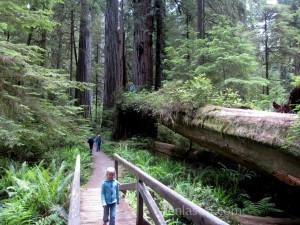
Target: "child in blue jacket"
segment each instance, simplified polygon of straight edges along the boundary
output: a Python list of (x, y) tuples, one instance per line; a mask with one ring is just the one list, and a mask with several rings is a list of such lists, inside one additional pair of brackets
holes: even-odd
[[(109, 220), (109, 225), (115, 225), (116, 209), (116, 204), (119, 204), (119, 198), (120, 200), (119, 193), (119, 184), (117, 180), (115, 180), (116, 172), (114, 168), (112, 167), (108, 167), (106, 173), (106, 180), (103, 181), (101, 188), (101, 194), (102, 206), (104, 207), (104, 211), (103, 218), (104, 224), (102, 225), (106, 225)], [(108, 216), (110, 216), (110, 219), (108, 220)]]

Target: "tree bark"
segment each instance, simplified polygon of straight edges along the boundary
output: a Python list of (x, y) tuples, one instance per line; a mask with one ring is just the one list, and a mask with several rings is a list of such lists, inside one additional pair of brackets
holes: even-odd
[[(297, 13), (299, 7), (298, 6), (296, 3), (292, 3), (291, 8), (292, 13), (293, 11), (293, 19), (292, 26), (296, 28), (299, 27), (299, 17)], [(293, 65), (294, 69), (294, 73), (299, 76), (300, 74), (300, 58), (298, 54), (296, 54), (292, 57), (294, 58), (294, 63)], [(299, 46), (298, 42), (294, 41), (294, 43), (292, 45), (293, 48), (298, 48)]]
[(133, 0), (134, 8), (134, 36), (133, 59), (133, 81), (135, 85), (139, 86), (143, 86), (150, 89), (153, 85), (153, 62), (152, 57), (153, 53), (152, 46), (153, 19), (151, 8), (151, 0)]
[(204, 8), (205, 0), (197, 0), (197, 26), (198, 38), (200, 39), (204, 39), (205, 37), (205, 28), (204, 30), (205, 24), (205, 10)]
[(104, 109), (108, 109), (113, 107), (115, 103), (115, 95), (118, 90), (120, 90), (121, 85), (120, 80), (119, 66), (120, 64), (119, 56), (118, 39), (118, 0), (107, 0), (107, 3), (105, 15), (105, 61), (104, 68), (105, 72), (104, 99)]
[(162, 77), (162, 64), (163, 44), (163, 40), (162, 42), (163, 34), (163, 2), (160, 0), (155, 0), (155, 9), (156, 29), (156, 53), (155, 58), (156, 56), (155, 63), (155, 90), (157, 90), (161, 87)]
[[(296, 139), (291, 142), (288, 148), (284, 148), (285, 140), (288, 136), (288, 131), (299, 116), (291, 114), (284, 114), (269, 112), (216, 107), (205, 107), (190, 115), (183, 113), (174, 114), (166, 119), (161, 119), (160, 122), (172, 130), (197, 143), (247, 167), (273, 175), (278, 179), (290, 185), (300, 186), (300, 141)], [(158, 118), (164, 118), (161, 114)]]
[[(99, 121), (98, 113), (99, 103), (98, 105), (99, 99), (100, 94), (99, 96), (99, 94), (100, 90), (99, 92), (100, 80), (100, 72), (97, 72), (96, 75), (96, 79), (95, 96), (95, 112), (94, 121), (98, 123)], [(99, 64), (100, 62), (100, 50), (99, 43), (97, 43), (96, 46), (96, 64)]]
[(62, 57), (61, 58), (62, 54), (62, 44), (63, 36), (62, 31), (60, 26), (58, 29), (58, 45), (57, 54), (56, 65), (56, 69), (60, 69), (61, 65)]
[(300, 57), (297, 55), (298, 56), (294, 56), (294, 66), (293, 64), (295, 73), (298, 77), (300, 74)]
[(185, 147), (178, 146), (171, 144), (155, 141), (152, 146), (156, 153), (162, 154), (162, 155), (174, 158), (185, 160), (185, 156), (188, 154), (189, 150), (189, 148)]
[[(265, 54), (265, 77), (268, 81), (269, 79), (269, 47), (269, 43), (268, 26), (268, 17), (267, 12), (265, 12), (264, 25), (264, 33), (265, 37), (264, 44), (265, 50), (264, 48)], [(268, 85), (265, 87), (263, 87), (263, 94), (269, 95), (269, 87)]]
[(7, 31), (6, 40), (8, 43), (10, 40), (10, 31)]
[[(76, 75), (76, 80), (80, 82), (91, 82), (91, 48), (90, 25), (90, 10), (89, 5), (87, 0), (81, 0), (81, 14), (80, 25), (79, 48), (79, 54), (77, 70)], [(82, 91), (76, 88), (75, 93), (75, 98), (78, 100), (77, 105), (82, 106), (84, 110), (82, 115), (86, 118), (89, 118), (91, 115), (91, 101), (92, 95), (90, 90), (86, 90)]]
[(127, 78), (126, 66), (125, 47), (125, 40), (124, 21), (124, 1), (122, 0), (120, 2), (120, 27), (119, 34), (120, 52), (119, 50), (120, 58), (120, 73), (119, 77), (120, 79), (120, 83), (124, 89), (126, 86), (128, 81)]
[(31, 45), (31, 43), (33, 32), (34, 29), (32, 28), (31, 27), (28, 35), (26, 44), (29, 46)]
[[(73, 45), (74, 37), (74, 12), (72, 8), (71, 13), (71, 19), (70, 36), (70, 59), (69, 78), (71, 82), (73, 79), (73, 51), (74, 43)], [(69, 90), (69, 95), (70, 99), (73, 99), (74, 97), (74, 90), (75, 89), (71, 88)]]
[(45, 66), (46, 64), (46, 53), (47, 45), (46, 47), (47, 43), (47, 30), (43, 29), (41, 32), (41, 34), (40, 47), (45, 50), (42, 55), (43, 55), (43, 59), (40, 64), (41, 66)]
[[(205, 39), (205, 0), (197, 0), (197, 30), (198, 34), (197, 35), (199, 39)], [(203, 54), (200, 59), (200, 60), (199, 64), (202, 65), (205, 63), (205, 59)]]
[(300, 224), (300, 219), (298, 218), (277, 218), (267, 217), (263, 217), (248, 215), (239, 215), (237, 219), (240, 225), (261, 224), (259, 225), (278, 225), (276, 224), (285, 225), (295, 225)]

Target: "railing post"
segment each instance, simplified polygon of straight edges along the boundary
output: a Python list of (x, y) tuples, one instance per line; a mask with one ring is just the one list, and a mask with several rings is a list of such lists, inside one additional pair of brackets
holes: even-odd
[(143, 199), (139, 191), (138, 190), (138, 186), (140, 181), (141, 180), (137, 179), (137, 188), (136, 186), (137, 194), (137, 216), (136, 225), (143, 225), (144, 221), (143, 216)]
[(68, 225), (80, 225), (80, 155), (77, 155), (74, 176), (72, 184), (72, 189), (70, 199), (70, 206), (68, 218)]

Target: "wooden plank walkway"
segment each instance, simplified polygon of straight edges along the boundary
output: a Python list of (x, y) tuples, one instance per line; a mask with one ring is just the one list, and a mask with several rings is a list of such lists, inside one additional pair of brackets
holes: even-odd
[[(110, 166), (114, 167), (114, 163), (105, 153), (101, 152), (95, 152), (95, 148), (93, 151), (93, 172), (86, 185), (81, 188), (81, 207), (80, 211), (81, 225), (102, 225), (103, 223), (102, 216), (103, 218), (103, 208), (101, 204), (101, 184), (105, 177), (106, 168)], [(120, 202), (117, 206), (116, 221), (116, 225), (136, 225), (136, 215), (126, 202), (121, 197)]]

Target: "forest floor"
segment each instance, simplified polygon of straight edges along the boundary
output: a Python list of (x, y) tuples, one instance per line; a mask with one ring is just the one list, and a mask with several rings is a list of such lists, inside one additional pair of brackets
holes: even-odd
[[(103, 208), (101, 204), (101, 184), (105, 178), (105, 174), (107, 167), (114, 166), (114, 161), (107, 156), (103, 151), (97, 152), (94, 147), (93, 152), (93, 170), (91, 175), (88, 181), (85, 185), (81, 187), (81, 207), (80, 211), (81, 225), (103, 224), (102, 220), (103, 214)], [(136, 216), (133, 210), (129, 206), (127, 202), (126, 203), (122, 197), (120, 203), (117, 207), (116, 218), (116, 225), (136, 225)]]

